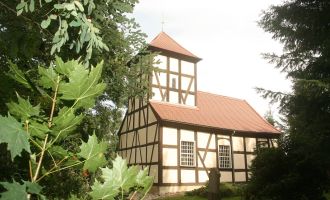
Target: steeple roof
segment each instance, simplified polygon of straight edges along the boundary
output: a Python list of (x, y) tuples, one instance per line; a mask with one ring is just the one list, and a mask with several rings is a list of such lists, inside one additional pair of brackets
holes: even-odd
[(164, 32), (162, 31), (150, 42), (149, 47), (153, 47), (160, 50), (163, 50), (189, 57), (197, 61), (201, 60), (202, 59), (198, 57), (183, 47), (179, 44), (172, 38)]

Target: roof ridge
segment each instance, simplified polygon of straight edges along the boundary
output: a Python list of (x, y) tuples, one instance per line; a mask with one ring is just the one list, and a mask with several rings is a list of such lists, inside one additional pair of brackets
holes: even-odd
[(196, 106), (191, 106), (182, 104), (178, 104), (167, 102), (160, 101), (154, 100), (149, 100), (150, 103), (152, 103), (168, 106), (182, 108), (190, 109), (194, 110), (198, 110), (200, 109)]
[[(163, 31), (161, 31), (154, 39), (149, 42), (149, 46), (150, 46), (166, 50), (172, 52), (184, 55), (189, 57), (196, 58), (200, 60), (200, 58), (198, 57), (190, 51), (181, 45), (175, 40), (173, 38)], [(167, 41), (169, 43), (167, 44), (172, 44), (172, 46), (164, 45), (163, 41)]]
[(227, 96), (213, 93), (209, 92), (208, 92), (197, 90), (197, 92), (204, 93), (214, 96), (218, 97), (222, 97), (234, 100), (241, 101), (247, 101), (244, 99), (242, 99), (234, 97)]
[(161, 33), (163, 33), (168, 37), (174, 41), (174, 43), (175, 43), (182, 48), (190, 53), (194, 56), (197, 57), (197, 56), (187, 49), (181, 45), (175, 40), (166, 33), (167, 32), (162, 31)]

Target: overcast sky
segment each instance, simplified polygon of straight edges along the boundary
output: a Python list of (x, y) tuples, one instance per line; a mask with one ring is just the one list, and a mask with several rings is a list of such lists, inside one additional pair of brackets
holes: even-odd
[[(279, 4), (281, 0), (195, 0), (140, 0), (135, 9), (134, 16), (144, 32), (148, 35), (148, 43), (161, 31), (162, 21), (165, 21), (163, 30), (184, 47), (202, 59), (198, 64), (198, 90), (237, 98), (244, 99), (263, 116), (265, 112), (269, 109), (268, 101), (263, 99), (254, 90), (255, 87), (261, 87), (272, 90), (285, 92), (290, 90), (290, 82), (285, 79), (285, 75), (280, 73), (279, 70), (262, 58), (261, 53), (272, 52), (281, 52), (281, 45), (272, 39), (270, 34), (266, 33), (258, 27), (257, 22), (260, 17), (261, 11), (266, 9), (272, 4)], [(276, 111), (276, 106), (272, 106), (272, 110)]]

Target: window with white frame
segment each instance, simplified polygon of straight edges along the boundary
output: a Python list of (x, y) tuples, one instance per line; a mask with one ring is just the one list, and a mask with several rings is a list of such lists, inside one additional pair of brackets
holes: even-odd
[(181, 144), (180, 149), (181, 149), (180, 164), (182, 166), (195, 166), (195, 143), (192, 141), (181, 141)]
[(222, 168), (231, 168), (231, 153), (230, 146), (228, 145), (219, 145), (219, 167)]

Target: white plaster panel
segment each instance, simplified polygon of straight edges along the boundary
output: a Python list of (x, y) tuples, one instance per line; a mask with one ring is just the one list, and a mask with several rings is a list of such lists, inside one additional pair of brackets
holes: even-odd
[(163, 127), (163, 144), (168, 145), (177, 145), (177, 129), (175, 128)]
[(234, 154), (234, 165), (235, 169), (245, 169), (245, 165), (244, 156), (243, 154)]
[(178, 177), (177, 173), (178, 173), (176, 169), (163, 169), (163, 182), (166, 183), (176, 183), (178, 182), (177, 175)]
[(150, 174), (148, 174), (154, 178), (154, 183), (158, 183), (158, 165), (151, 165), (150, 170)]
[(244, 142), (243, 137), (234, 137), (232, 138), (233, 140), (233, 150), (236, 151), (244, 151)]
[(232, 172), (229, 172), (225, 171), (227, 172), (221, 171), (220, 170), (221, 175), (220, 180), (220, 182), (232, 182)]
[(136, 151), (136, 163), (141, 163), (142, 160), (141, 159), (142, 153), (141, 148), (137, 148), (135, 149)]
[[(270, 140), (271, 147), (279, 147), (278, 146), (278, 140), (276, 139), (270, 139), (271, 141)], [(274, 146), (272, 146), (272, 145), (273, 145)]]
[(150, 107), (149, 105), (148, 110), (148, 122), (151, 123), (156, 121), (156, 118), (151, 108)]
[(135, 112), (134, 115), (134, 128), (140, 127), (139, 126), (139, 112)]
[(255, 150), (256, 146), (256, 138), (245, 138), (246, 144), (246, 150), (249, 152), (253, 152)]
[(121, 148), (126, 148), (126, 134), (124, 134), (120, 136)]
[(181, 61), (181, 72), (185, 74), (194, 75), (194, 63), (189, 62), (185, 61)]
[[(208, 141), (210, 134), (210, 133), (203, 132), (199, 132), (197, 133), (198, 143), (198, 148), (206, 148), (207, 146)], [(213, 149), (217, 148), (215, 146), (215, 136), (214, 133), (211, 137), (210, 143), (209, 145), (209, 149)]]
[(171, 148), (163, 148), (163, 166), (178, 166), (177, 159), (177, 149)]
[(126, 159), (127, 163), (131, 163), (129, 161), (129, 158), (131, 154), (131, 149), (128, 149), (126, 152)]
[(166, 58), (166, 56), (158, 55), (155, 57), (155, 62), (158, 62), (154, 64), (154, 66), (159, 68), (166, 69), (167, 56)]
[(132, 114), (128, 115), (129, 131), (130, 129), (131, 131), (134, 127), (133, 128), (134, 125), (133, 114)]
[(161, 101), (162, 99), (159, 88), (157, 87), (152, 87), (152, 98), (153, 100), (157, 100)]
[(247, 164), (248, 168), (250, 168), (252, 161), (255, 157), (255, 155), (247, 155)]
[(216, 139), (215, 134), (212, 134), (210, 143), (209, 148), (210, 149), (217, 149), (215, 139), (215, 137)]
[(145, 114), (145, 118), (146, 116), (146, 111), (144, 114), (143, 112), (144, 111), (146, 110), (141, 110), (140, 113), (140, 126), (144, 126), (145, 124), (144, 115)]
[(140, 147), (142, 156), (141, 159), (141, 163), (147, 163), (148, 161), (146, 159), (146, 147)]
[(136, 153), (136, 149), (134, 148), (131, 149), (131, 154), (130, 159), (128, 156), (128, 158), (130, 162), (128, 163), (133, 164), (135, 163), (135, 158), (136, 154), (134, 153)]
[[(204, 163), (207, 168), (213, 168), (217, 167), (216, 158), (216, 153), (214, 152), (207, 152)], [(200, 158), (199, 157), (200, 156), (197, 156), (198, 158), (198, 167), (204, 167)], [(202, 158), (203, 158), (205, 151), (199, 151), (199, 153)]]
[(170, 58), (170, 71), (178, 72), (178, 65), (179, 67), (178, 62), (179, 62), (178, 59), (172, 58)]
[(181, 182), (184, 183), (194, 183), (196, 182), (195, 175), (195, 170), (181, 170)]
[(161, 86), (166, 86), (167, 84), (167, 74), (164, 72), (156, 72), (158, 75), (159, 81)]
[(126, 159), (127, 157), (127, 150), (123, 150), (121, 151), (122, 153), (122, 158)]
[[(127, 147), (131, 147), (132, 145), (133, 140), (134, 132), (130, 132), (128, 133), (127, 134)], [(135, 144), (134, 142), (133, 146)]]
[(218, 145), (229, 145), (230, 147), (230, 142), (229, 138), (227, 139), (219, 139), (218, 141)]
[(179, 103), (179, 99), (178, 92), (172, 91), (170, 91), (169, 94), (169, 102), (174, 103)]
[[(148, 162), (152, 161), (150, 162), (157, 162), (158, 160), (158, 145), (156, 145), (158, 144), (154, 145), (153, 154), (152, 151), (153, 145), (151, 145), (147, 146), (148, 156), (147, 154), (148, 160), (147, 158)], [(151, 158), (152, 155), (152, 160)]]
[(187, 130), (181, 129), (180, 128), (181, 140), (186, 141), (194, 141), (194, 131)]
[[(169, 78), (169, 88), (178, 89), (179, 82), (177, 81), (179, 81), (178, 76), (179, 75), (171, 74), (169, 76), (170, 80)], [(172, 79), (175, 79), (174, 83), (172, 83)]]
[(121, 132), (123, 132), (127, 131), (127, 117), (126, 115), (122, 122), (122, 127)]
[(148, 139), (148, 143), (150, 143), (154, 142), (154, 138), (156, 142), (157, 140), (158, 142), (158, 132), (156, 132), (157, 125), (156, 124), (148, 127), (147, 126), (148, 130), (148, 134), (147, 139)]
[(195, 95), (189, 94), (188, 95), (186, 100), (186, 104), (184, 105), (195, 106)]
[(135, 107), (133, 108), (138, 109), (140, 106), (139, 102), (140, 102), (139, 98), (136, 98), (134, 99)]
[(139, 140), (140, 145), (146, 144), (146, 128), (145, 128), (138, 130)]
[[(181, 89), (183, 90), (187, 90), (190, 82), (191, 81), (191, 77), (186, 77), (182, 76), (181, 79)], [(190, 90), (191, 89), (195, 86), (194, 85), (193, 82), (192, 82)]]
[(203, 183), (208, 181), (209, 179), (206, 171), (204, 170), (199, 170), (198, 173), (198, 178), (200, 183)]
[[(207, 152), (206, 157), (204, 162), (207, 168), (215, 168), (217, 167), (216, 156), (217, 156), (216, 152)], [(202, 154), (201, 156), (203, 156)]]
[(208, 139), (210, 134), (205, 132), (197, 132), (198, 148), (206, 148), (207, 146)]
[(240, 182), (245, 182), (246, 181), (246, 177), (245, 172), (235, 172), (235, 181)]

